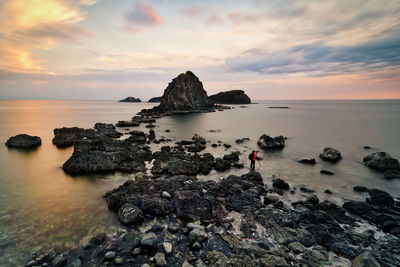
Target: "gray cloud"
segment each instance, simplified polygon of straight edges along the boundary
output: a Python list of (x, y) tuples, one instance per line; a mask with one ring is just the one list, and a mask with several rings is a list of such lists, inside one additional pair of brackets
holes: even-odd
[(284, 74), (302, 72), (315, 72), (316, 75), (330, 75), (340, 73), (374, 71), (388, 69), (398, 68), (400, 64), (400, 35), (351, 46), (338, 46), (326, 45), (320, 42), (309, 44), (296, 46), (276, 53), (269, 53), (261, 49), (256, 49), (248, 51), (241, 55), (227, 59), (226, 64), (231, 71), (251, 71), (266, 74)]

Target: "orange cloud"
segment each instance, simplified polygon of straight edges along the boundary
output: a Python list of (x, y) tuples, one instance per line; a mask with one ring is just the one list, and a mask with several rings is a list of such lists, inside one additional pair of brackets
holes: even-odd
[(80, 6), (94, 3), (95, 2), (86, 0), (70, 1), (48, 0), (5, 0), (0, 6), (0, 33), (2, 37), (0, 43), (0, 68), (11, 71), (18, 72), (50, 72), (42, 66), (43, 61), (39, 60), (35, 54), (37, 51), (50, 49), (58, 45), (58, 40), (63, 39), (73, 40), (78, 35), (91, 35), (81, 27), (76, 24), (84, 19), (84, 13), (80, 11)]

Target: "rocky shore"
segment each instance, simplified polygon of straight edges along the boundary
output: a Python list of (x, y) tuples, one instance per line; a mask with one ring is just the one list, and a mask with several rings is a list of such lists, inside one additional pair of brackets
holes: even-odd
[[(53, 144), (60, 148), (74, 146), (74, 153), (61, 167), (68, 174), (133, 173), (132, 178), (104, 195), (104, 204), (120, 222), (117, 230), (84, 237), (79, 243), (72, 247), (57, 246), (49, 250), (37, 250), (27, 257), (26, 266), (66, 266), (70, 267), (89, 266), (186, 266), (400, 266), (400, 200), (381, 190), (355, 186), (355, 193), (365, 196), (364, 201), (346, 200), (343, 205), (327, 201), (321, 201), (314, 191), (304, 186), (297, 188), (287, 182), (281, 177), (262, 177), (260, 173), (253, 171), (240, 175), (227, 175), (226, 170), (244, 168), (241, 158), (247, 160), (247, 156), (230, 150), (231, 146), (221, 141), (210, 145), (213, 149), (223, 148), (223, 156), (215, 156), (206, 150), (210, 142), (196, 133), (190, 140), (171, 140), (164, 138), (155, 126), (160, 117), (195, 112), (210, 112), (227, 109), (215, 105), (209, 100), (200, 80), (192, 72), (186, 72), (173, 79), (166, 89), (159, 105), (149, 110), (142, 110), (129, 121), (120, 121), (116, 124), (96, 123), (93, 129), (71, 128), (54, 129)], [(400, 163), (383, 151), (364, 157), (364, 165), (397, 178)], [(282, 136), (272, 137), (264, 133), (256, 144), (266, 152), (284, 149), (287, 138)], [(337, 149), (326, 147), (320, 156), (322, 160), (337, 164), (344, 159)], [(222, 177), (217, 181), (199, 179), (199, 175), (208, 175), (212, 170)], [(313, 165), (317, 163), (315, 158), (303, 158), (300, 163)], [(250, 138), (239, 138), (234, 142), (238, 145), (244, 144)], [(147, 130), (141, 131), (133, 128), (144, 125)], [(321, 170), (322, 174), (333, 175), (331, 171)], [(333, 194), (328, 188), (325, 194)]]

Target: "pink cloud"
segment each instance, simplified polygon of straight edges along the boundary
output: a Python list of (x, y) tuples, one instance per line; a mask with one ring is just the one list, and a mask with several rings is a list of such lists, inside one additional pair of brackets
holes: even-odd
[(204, 11), (204, 7), (200, 5), (196, 5), (196, 6), (191, 7), (184, 10), (183, 11), (184, 14), (190, 17), (193, 17), (201, 15)]
[(163, 23), (163, 19), (152, 7), (149, 3), (145, 2), (140, 2), (134, 5), (132, 10), (128, 11), (125, 15), (125, 19), (128, 23), (128, 27), (132, 30), (137, 31), (141, 31), (148, 27), (160, 25)]

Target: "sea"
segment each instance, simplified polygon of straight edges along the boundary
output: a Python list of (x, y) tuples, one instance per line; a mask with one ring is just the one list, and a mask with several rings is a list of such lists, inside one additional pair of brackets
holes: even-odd
[[(400, 197), (400, 180), (385, 180), (382, 173), (369, 169), (362, 164), (363, 157), (374, 152), (385, 151), (395, 158), (400, 159), (400, 100), (346, 101), (261, 101), (248, 105), (231, 105), (231, 110), (164, 117), (156, 121), (156, 138), (172, 139), (170, 146), (181, 139), (190, 139), (196, 133), (204, 137), (208, 142), (206, 151), (217, 157), (237, 150), (241, 153), (240, 160), (246, 168), (222, 172), (213, 171), (207, 176), (199, 176), (199, 179), (209, 179), (217, 181), (231, 174), (239, 175), (249, 171), (248, 154), (253, 150), (260, 150), (256, 171), (260, 172), (267, 186), (271, 185), (273, 176), (281, 178), (288, 182), (297, 194), (288, 193), (284, 196), (287, 201), (306, 196), (298, 190), (302, 185), (315, 191), (320, 199), (327, 199), (340, 205), (348, 199), (365, 200), (366, 194), (353, 192), (353, 186), (358, 185), (384, 190), (396, 197)], [(108, 210), (103, 196), (105, 192), (117, 187), (129, 179), (134, 179), (134, 175), (118, 173), (106, 175), (68, 176), (60, 167), (72, 154), (73, 148), (58, 149), (52, 144), (53, 128), (74, 126), (88, 128), (93, 127), (96, 122), (116, 123), (120, 120), (128, 120), (143, 108), (152, 108), (155, 103), (121, 103), (114, 101), (7, 100), (1, 100), (0, 108), (0, 266), (24, 266), (32, 252), (58, 245), (72, 247), (86, 237), (102, 232), (114, 230), (123, 227), (118, 221), (116, 214)], [(40, 136), (43, 144), (37, 149), (30, 152), (7, 148), (4, 144), (8, 138), (21, 133)], [(272, 136), (284, 135), (287, 139), (284, 149), (276, 151), (263, 151), (257, 148), (257, 140), (263, 133)], [(333, 147), (341, 152), (343, 159), (336, 164), (322, 161), (318, 157), (325, 147)], [(317, 158), (317, 164), (313, 166), (297, 163), (302, 158)], [(220, 146), (213, 149), (213, 144), (231, 144), (230, 150)], [(320, 174), (322, 169), (336, 173), (331, 176)], [(236, 145), (235, 140), (242, 138), (251, 139)], [(152, 151), (158, 150), (162, 146), (153, 144)], [(269, 108), (283, 106), (290, 107), (286, 109)], [(139, 129), (148, 132), (143, 124)], [(333, 194), (323, 193), (328, 188)], [(117, 129), (125, 133), (127, 129)], [(368, 151), (363, 146), (371, 146)]]

